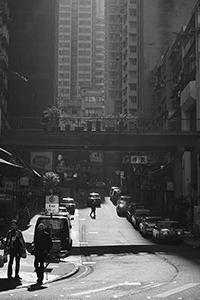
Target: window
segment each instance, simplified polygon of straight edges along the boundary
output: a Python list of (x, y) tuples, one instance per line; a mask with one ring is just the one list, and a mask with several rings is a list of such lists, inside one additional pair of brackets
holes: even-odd
[(137, 10), (135, 9), (130, 9), (130, 16), (137, 16)]
[(135, 58), (131, 59), (130, 60), (130, 65), (137, 65), (137, 59)]
[(130, 41), (136, 41), (137, 39), (137, 34), (132, 34), (128, 35), (130, 36)]
[(136, 28), (137, 26), (137, 22), (135, 21), (130, 21), (129, 24), (130, 24), (130, 28)]
[(130, 103), (137, 103), (137, 96), (130, 96), (129, 99), (130, 99)]
[(135, 71), (130, 71), (129, 74), (130, 78), (134, 79), (137, 78), (137, 72)]
[(130, 53), (137, 53), (137, 46), (130, 46)]
[(131, 85), (130, 83), (130, 90), (135, 91), (137, 90), (137, 84), (136, 83), (132, 83)]

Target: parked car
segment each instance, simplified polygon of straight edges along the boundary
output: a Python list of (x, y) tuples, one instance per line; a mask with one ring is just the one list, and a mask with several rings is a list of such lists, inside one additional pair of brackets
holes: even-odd
[(87, 202), (87, 206), (90, 207), (91, 207), (91, 204), (93, 200), (95, 200), (96, 206), (97, 207), (101, 207), (101, 195), (99, 193), (95, 192), (91, 192), (88, 197)]
[(64, 216), (70, 218), (70, 214), (65, 206), (59, 206), (59, 210), (57, 214), (57, 215)]
[(146, 209), (136, 209), (134, 214), (133, 214), (131, 218), (131, 222), (135, 228), (136, 229), (140, 228), (139, 227), (139, 224), (142, 218), (145, 217), (150, 216), (150, 210)]
[(111, 201), (112, 194), (115, 189), (120, 189), (120, 187), (114, 186), (113, 185), (110, 189), (109, 196)]
[(127, 206), (127, 208), (126, 217), (129, 222), (132, 222), (132, 219), (131, 218), (134, 213), (136, 209), (144, 209), (146, 208), (144, 204), (142, 203), (137, 203), (131, 202), (133, 203), (129, 203)]
[(111, 202), (116, 206), (117, 205), (117, 201), (118, 201), (121, 195), (121, 189), (119, 188), (115, 188), (112, 193), (111, 197), (110, 198)]
[(70, 218), (66, 218), (65, 216), (53, 215), (41, 215), (37, 220), (35, 227), (35, 233), (36, 231), (39, 223), (43, 223), (45, 227), (45, 230), (49, 232), (52, 236), (52, 240), (60, 240), (61, 244), (61, 249), (70, 251), (72, 246), (71, 230), (72, 226), (71, 225)]
[(153, 229), (155, 225), (158, 221), (163, 220), (163, 218), (159, 216), (150, 216), (146, 217), (142, 218), (142, 219), (139, 224), (139, 232), (140, 232), (142, 236), (152, 235)]
[(72, 215), (76, 214), (75, 213), (75, 202), (74, 198), (68, 197), (64, 198), (62, 198), (61, 205), (61, 206), (65, 206), (68, 212)]
[(117, 215), (123, 217), (121, 216), (125, 217), (126, 215), (126, 210), (127, 202), (123, 200), (118, 200), (117, 206), (116, 207), (116, 211)]
[(123, 201), (125, 201), (127, 205), (132, 202), (132, 200), (131, 196), (123, 195), (121, 195), (117, 202), (118, 205), (118, 202)]
[(184, 240), (185, 234), (184, 230), (181, 225), (178, 221), (168, 220), (164, 220), (162, 221), (158, 221), (155, 225), (153, 229), (152, 235), (154, 240), (158, 243), (165, 241), (172, 242), (176, 242), (182, 244)]

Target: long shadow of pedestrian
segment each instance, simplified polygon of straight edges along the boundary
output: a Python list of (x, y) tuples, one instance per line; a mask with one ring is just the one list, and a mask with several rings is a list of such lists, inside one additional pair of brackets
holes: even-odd
[(0, 281), (0, 292), (9, 290), (17, 288), (17, 287), (22, 285), (21, 281), (16, 279), (17, 280), (13, 279), (9, 280), (6, 278), (1, 278)]
[(27, 290), (30, 292), (37, 290), (45, 289), (48, 287), (46, 286), (41, 285), (33, 284), (29, 286)]

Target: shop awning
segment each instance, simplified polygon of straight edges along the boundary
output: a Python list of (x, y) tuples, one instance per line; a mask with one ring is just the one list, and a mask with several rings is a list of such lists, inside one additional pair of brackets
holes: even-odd
[(16, 177), (16, 179), (19, 175), (21, 171), (22, 172), (23, 167), (17, 164), (15, 164), (1, 158), (0, 159), (0, 174), (5, 176), (12, 177)]

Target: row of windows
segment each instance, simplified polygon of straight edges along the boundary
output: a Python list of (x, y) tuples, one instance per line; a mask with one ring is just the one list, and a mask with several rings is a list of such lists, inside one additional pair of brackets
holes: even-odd
[(71, 23), (71, 21), (69, 20), (59, 20), (59, 24), (62, 25), (70, 25)]
[(91, 5), (91, 1), (93, 0), (80, 0), (79, 3), (79, 5)]
[(86, 12), (91, 11), (91, 7), (79, 7), (79, 10), (82, 11), (88, 11)]
[(88, 50), (83, 51), (85, 50), (80, 50), (79, 53), (79, 55), (83, 55), (90, 56), (91, 55), (91, 51), (86, 51)]
[(79, 63), (90, 63), (91, 61), (91, 59), (89, 58), (79, 58)]
[(63, 43), (59, 42), (58, 45), (60, 47), (70, 47), (70, 43)]
[(70, 74), (68, 73), (61, 73), (59, 72), (58, 74), (58, 78), (69, 78), (70, 76)]
[(58, 51), (59, 55), (70, 55), (70, 50), (60, 50)]
[(79, 17), (82, 18), (91, 18), (91, 13), (79, 13)]
[(92, 76), (89, 74), (78, 74), (78, 78), (84, 78), (88, 79)]
[(86, 40), (90, 41), (91, 39), (91, 35), (79, 35), (79, 40)]
[(79, 43), (79, 47), (82, 48), (91, 48), (91, 44), (87, 43)]
[(59, 94), (63, 94), (61, 93), (65, 94), (69, 94), (70, 92), (70, 90), (68, 89), (61, 89), (63, 88), (60, 89), (59, 87), (58, 92)]
[(59, 14), (59, 18), (69, 18), (71, 15), (71, 13), (69, 12), (60, 12)]
[(86, 33), (90, 33), (91, 32), (91, 28), (79, 28), (79, 30), (80, 34), (82, 32)]
[(58, 84), (60, 86), (69, 86), (69, 81), (60, 81), (59, 79)]
[(91, 71), (91, 67), (89, 66), (79, 66), (79, 70), (82, 71)]
[(61, 57), (60, 56), (58, 61), (62, 63), (65, 62), (70, 62), (71, 59), (69, 58)]
[(79, 20), (79, 25), (91, 25), (91, 21), (89, 20)]

